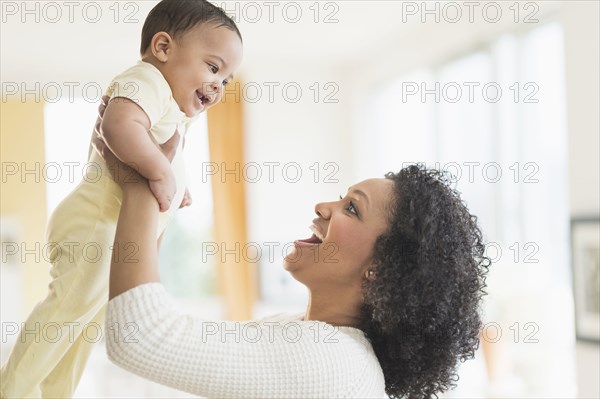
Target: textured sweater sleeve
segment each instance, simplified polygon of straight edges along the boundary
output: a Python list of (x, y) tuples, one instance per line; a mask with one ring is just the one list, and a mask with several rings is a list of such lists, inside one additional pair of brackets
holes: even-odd
[(294, 320), (282, 318), (265, 318), (258, 321), (206, 321), (180, 312), (160, 283), (148, 283), (136, 287), (112, 299), (107, 306), (107, 352), (110, 359), (119, 366), (150, 380), (200, 396), (219, 398), (248, 398), (385, 397), (383, 375), (371, 346), (359, 330), (343, 327), (337, 328), (323, 322)]

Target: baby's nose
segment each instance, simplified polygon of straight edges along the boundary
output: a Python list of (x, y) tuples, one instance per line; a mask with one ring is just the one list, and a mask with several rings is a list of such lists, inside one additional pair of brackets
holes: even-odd
[(212, 88), (214, 92), (219, 93), (221, 90), (223, 86), (221, 81), (216, 81), (212, 83)]

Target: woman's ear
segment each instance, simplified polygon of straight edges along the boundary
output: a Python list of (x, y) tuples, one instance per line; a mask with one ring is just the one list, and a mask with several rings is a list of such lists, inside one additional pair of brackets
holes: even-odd
[(165, 32), (157, 32), (153, 37), (150, 44), (150, 49), (155, 58), (161, 62), (167, 62), (172, 50), (173, 44), (173, 40), (169, 34)]

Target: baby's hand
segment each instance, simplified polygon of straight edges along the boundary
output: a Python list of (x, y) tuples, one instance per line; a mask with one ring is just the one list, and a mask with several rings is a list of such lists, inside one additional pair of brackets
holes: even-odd
[(151, 190), (158, 202), (160, 208), (160, 212), (166, 212), (170, 208), (171, 204), (176, 192), (176, 186), (175, 177), (171, 170), (163, 179), (157, 180), (149, 180), (149, 186)]
[(180, 206), (179, 208), (184, 208), (182, 207), (190, 206), (192, 203), (192, 198), (190, 193), (187, 187), (186, 188), (185, 193)]

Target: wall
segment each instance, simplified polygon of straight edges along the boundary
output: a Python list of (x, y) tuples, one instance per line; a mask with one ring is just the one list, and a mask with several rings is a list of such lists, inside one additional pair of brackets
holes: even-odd
[[(350, 98), (348, 87), (342, 83), (333, 69), (318, 65), (308, 65), (301, 60), (282, 59), (276, 64), (268, 62), (256, 67), (248, 67), (241, 78), (245, 83), (245, 95), (247, 102), (244, 107), (246, 140), (245, 163), (257, 165), (248, 169), (247, 180), (248, 240), (264, 248), (260, 258), (263, 292), (263, 298), (282, 307), (258, 310), (256, 316), (278, 310), (303, 311), (306, 305), (306, 292), (303, 286), (292, 281), (281, 262), (293, 240), (307, 238), (312, 234), (308, 227), (316, 216), (314, 210), (315, 204), (324, 201), (336, 200), (339, 194), (343, 194), (354, 181), (355, 165), (351, 156), (351, 136), (346, 125), (350, 118), (346, 112)], [(268, 88), (270, 84), (274, 88), (270, 96)], [(328, 81), (334, 85), (324, 89)], [(281, 285), (282, 280), (289, 283)]]
[[(6, 255), (8, 260), (13, 260), (19, 267), (23, 283), (20, 298), (15, 298), (13, 307), (21, 303), (20, 312), (23, 319), (36, 303), (45, 296), (50, 278), (48, 271), (50, 266), (44, 259), (40, 250), (35, 250), (37, 244), (42, 249), (45, 244), (46, 202), (46, 191), (42, 174), (45, 156), (44, 147), (44, 104), (40, 102), (22, 102), (14, 100), (0, 103), (0, 155), (2, 166), (2, 188), (0, 196), (0, 218), (13, 217), (19, 222), (20, 233), (18, 253), (11, 257)], [(24, 174), (24, 168), (35, 172)], [(25, 261), (22, 265), (19, 259), (25, 255)], [(13, 166), (17, 169), (15, 174), (11, 171)], [(24, 250), (34, 250), (26, 254)], [(18, 322), (21, 320), (6, 320), (2, 320)]]
[[(570, 182), (569, 193), (571, 217), (586, 215), (600, 215), (600, 154), (599, 136), (600, 128), (598, 113), (600, 108), (599, 78), (600, 62), (599, 54), (600, 44), (600, 35), (598, 21), (600, 13), (600, 2), (578, 2), (577, 6), (564, 7), (561, 16), (565, 34), (566, 78), (567, 85), (569, 177)], [(598, 379), (600, 372), (600, 345), (581, 342), (577, 342), (576, 349), (579, 398), (600, 398), (600, 383)]]

